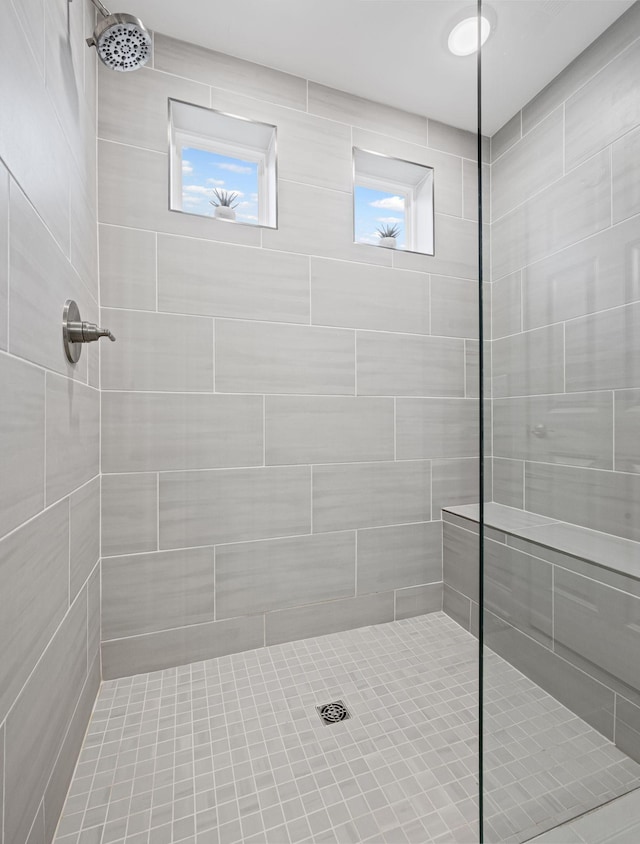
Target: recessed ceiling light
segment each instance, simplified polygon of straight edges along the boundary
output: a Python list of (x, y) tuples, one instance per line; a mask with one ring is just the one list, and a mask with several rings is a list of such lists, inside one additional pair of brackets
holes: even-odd
[[(460, 21), (452, 30), (448, 38), (448, 45), (449, 49), (454, 55), (461, 56), (467, 56), (477, 51), (478, 43), (477, 16), (472, 16)], [(481, 15), (480, 22), (481, 46), (487, 41), (491, 31), (491, 25), (488, 19)]]

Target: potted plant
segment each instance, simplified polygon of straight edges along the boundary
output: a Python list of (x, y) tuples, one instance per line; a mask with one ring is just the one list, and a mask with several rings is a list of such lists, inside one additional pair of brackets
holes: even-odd
[(391, 248), (396, 248), (396, 239), (400, 232), (400, 227), (396, 224), (385, 224), (377, 228), (377, 232), (380, 238), (380, 245)]
[(213, 190), (214, 198), (209, 201), (214, 207), (214, 217), (227, 220), (236, 220), (236, 215), (235, 208), (238, 204), (236, 200), (238, 199), (238, 193), (229, 191), (221, 190), (216, 188)]

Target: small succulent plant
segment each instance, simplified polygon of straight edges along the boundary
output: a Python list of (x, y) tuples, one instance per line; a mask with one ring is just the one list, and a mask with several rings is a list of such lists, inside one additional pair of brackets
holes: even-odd
[(380, 238), (396, 238), (400, 233), (400, 227), (396, 224), (384, 224), (377, 228), (378, 234)]
[(216, 189), (213, 190), (214, 198), (210, 200), (210, 204), (217, 207), (220, 206), (234, 208), (238, 205), (237, 201), (239, 194), (235, 192)]

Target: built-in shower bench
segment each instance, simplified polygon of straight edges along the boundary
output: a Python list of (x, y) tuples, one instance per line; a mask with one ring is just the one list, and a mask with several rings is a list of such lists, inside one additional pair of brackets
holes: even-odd
[[(629, 755), (640, 762), (640, 543), (496, 503), (484, 504), (484, 643), (610, 739)], [(479, 505), (462, 505), (443, 508), (443, 609), (476, 636), (479, 628)]]

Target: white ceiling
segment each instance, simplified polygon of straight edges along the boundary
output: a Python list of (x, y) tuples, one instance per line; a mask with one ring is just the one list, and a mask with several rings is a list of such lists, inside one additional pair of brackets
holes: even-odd
[[(476, 5), (468, 0), (122, 0), (123, 10), (139, 15), (151, 29), (366, 97), (474, 131), (476, 127), (475, 57), (453, 57), (446, 48), (446, 37), (462, 11), (473, 13)], [(497, 27), (483, 51), (483, 133), (491, 135), (632, 4), (634, 0), (488, 0), (497, 17)]]

